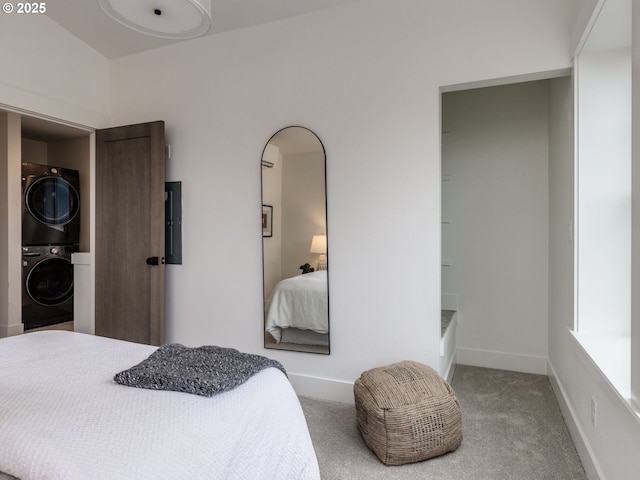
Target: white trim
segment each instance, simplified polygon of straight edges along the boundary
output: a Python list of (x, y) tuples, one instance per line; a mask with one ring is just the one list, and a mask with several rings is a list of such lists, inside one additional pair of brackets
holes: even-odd
[[(72, 105), (56, 99), (35, 94), (0, 82), (0, 109), (11, 112), (30, 116), (89, 131), (108, 125), (109, 115), (104, 113), (92, 111), (84, 108)], [(9, 99), (9, 103), (2, 100)]]
[[(581, 341), (579, 334), (570, 330), (571, 337), (579, 348), (577, 351), (581, 352), (583, 356), (588, 362), (594, 370), (606, 384), (609, 388), (622, 403), (632, 415), (633, 418), (640, 423), (640, 410), (636, 410), (635, 406), (631, 399), (627, 398), (628, 392), (621, 392), (620, 390), (603, 369), (602, 366), (602, 362), (597, 362), (592, 356), (590, 352)], [(628, 357), (626, 364), (629, 364)], [(627, 387), (628, 390), (631, 387)]]
[[(354, 393), (354, 382), (319, 377), (288, 372), (288, 377), (297, 395), (306, 396), (326, 400), (335, 401), (352, 404), (355, 404)], [(443, 378), (450, 384), (456, 367), (456, 355), (454, 351), (451, 361)]]
[(71, 255), (71, 262), (74, 267), (75, 290), (74, 295), (74, 331), (89, 334), (95, 334), (95, 320), (94, 255), (88, 252), (78, 252)]
[(458, 323), (457, 316), (457, 312), (453, 314), (453, 315), (444, 335), (440, 338), (440, 357), (443, 358), (449, 357), (455, 354), (456, 346), (456, 332)]
[(457, 361), (456, 339), (457, 321), (457, 312), (454, 313), (450, 323), (444, 334), (440, 340), (440, 357), (439, 374), (449, 383), (451, 383)]
[(589, 359), (594, 368), (605, 378), (611, 389), (616, 391), (619, 397), (624, 400), (629, 398), (631, 394), (631, 363), (630, 359), (631, 345), (630, 336), (622, 335), (611, 335), (599, 332), (589, 333), (570, 330), (571, 335), (581, 350)]
[(532, 72), (532, 73), (477, 81), (457, 84), (445, 85), (440, 87), (440, 92), (443, 93), (473, 89), (506, 85), (525, 82), (551, 79), (570, 76), (572, 72), (572, 68), (563, 68), (554, 70), (539, 72)]
[(548, 360), (548, 377), (563, 417), (589, 480), (605, 480), (605, 477), (588, 442), (587, 438), (577, 419), (575, 412), (562, 385), (559, 381), (553, 365)]
[(574, 73), (573, 76), (573, 137), (573, 228), (572, 232), (573, 246), (573, 317), (572, 321), (574, 330), (579, 331), (579, 284), (580, 280), (579, 269), (579, 251), (580, 247), (579, 230), (579, 203), (580, 199), (579, 182), (580, 169), (579, 154), (580, 150), (579, 133), (579, 77), (580, 63), (578, 57), (574, 57), (573, 64)]
[(527, 373), (547, 375), (547, 358), (540, 356), (474, 349), (457, 347), (457, 363), (463, 365), (467, 365)]
[(444, 371), (441, 375), (449, 384), (451, 384), (457, 363), (457, 353), (455, 350), (453, 354), (450, 358), (450, 360)]
[(9, 325), (0, 325), (0, 338), (23, 334), (24, 332), (24, 325), (21, 321), (20, 323)]
[(288, 372), (289, 379), (295, 391), (298, 395), (307, 396), (327, 400), (337, 401), (354, 404), (354, 395), (353, 390), (354, 386), (354, 382), (345, 381), (325, 378)]

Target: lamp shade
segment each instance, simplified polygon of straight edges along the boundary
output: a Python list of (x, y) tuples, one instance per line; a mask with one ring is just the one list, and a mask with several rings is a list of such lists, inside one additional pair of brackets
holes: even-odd
[(106, 13), (120, 23), (140, 33), (163, 38), (182, 39), (195, 38), (207, 32), (211, 26), (211, 5), (210, 0), (98, 0), (99, 4)]
[(327, 239), (326, 235), (314, 235), (311, 242), (310, 253), (319, 254), (327, 254)]

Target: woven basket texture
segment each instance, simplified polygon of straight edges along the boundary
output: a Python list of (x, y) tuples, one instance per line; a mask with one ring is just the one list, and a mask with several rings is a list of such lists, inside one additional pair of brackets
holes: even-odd
[(354, 384), (355, 403), (359, 430), (366, 444), (385, 465), (399, 465), (425, 460), (457, 449), (462, 442), (462, 425), (460, 405), (451, 386), (430, 367), (416, 362), (406, 361), (365, 371)]

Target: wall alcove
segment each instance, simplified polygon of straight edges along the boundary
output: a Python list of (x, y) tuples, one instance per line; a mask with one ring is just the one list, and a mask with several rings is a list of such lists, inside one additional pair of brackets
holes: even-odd
[(38, 163), (77, 170), (80, 175), (80, 235), (79, 250), (85, 252), (90, 251), (91, 144), (93, 135), (92, 131), (28, 115), (5, 110), (0, 110), (0, 197), (2, 206), (1, 223), (4, 230), (0, 242), (0, 271), (9, 288), (1, 293), (0, 330), (0, 337), (23, 333), (21, 317), (22, 281), (22, 265), (21, 261), (22, 239), (22, 190), (20, 181), (22, 162)]

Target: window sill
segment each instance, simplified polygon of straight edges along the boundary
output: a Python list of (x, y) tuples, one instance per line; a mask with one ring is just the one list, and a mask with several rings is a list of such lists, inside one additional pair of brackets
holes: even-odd
[(630, 364), (631, 341), (630, 336), (616, 335), (607, 335), (603, 334), (579, 332), (571, 331), (573, 336), (584, 351), (618, 394), (629, 404), (631, 396), (631, 377)]

